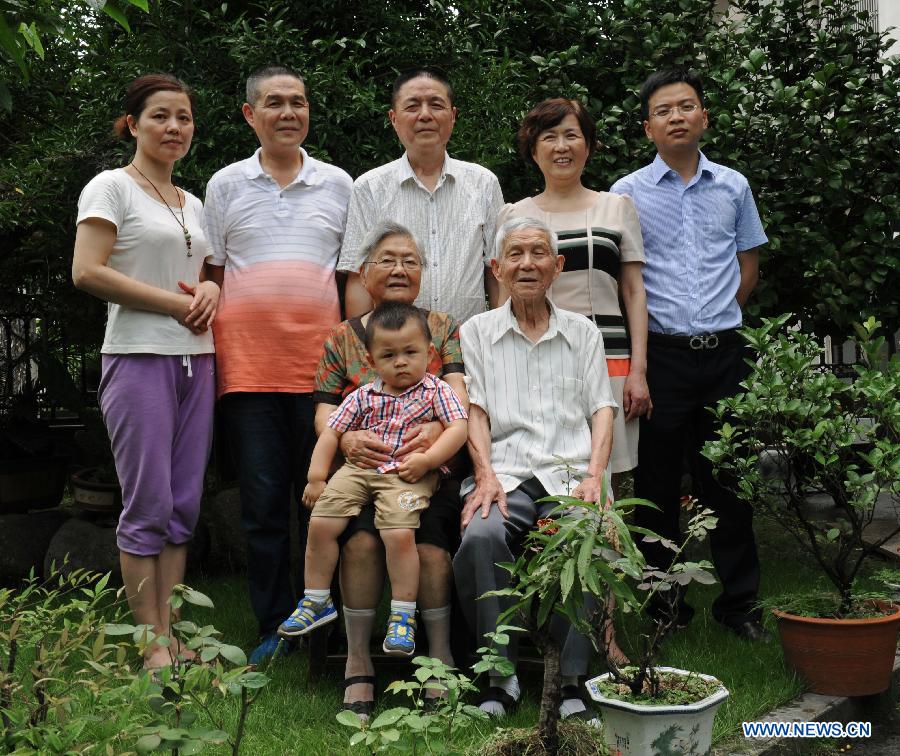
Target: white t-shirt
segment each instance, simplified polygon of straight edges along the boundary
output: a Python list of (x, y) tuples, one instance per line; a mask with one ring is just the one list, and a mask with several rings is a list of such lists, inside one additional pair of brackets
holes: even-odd
[[(137, 281), (180, 294), (178, 282), (182, 281), (192, 286), (198, 284), (200, 271), (209, 252), (202, 228), (202, 202), (185, 191), (184, 222), (191, 236), (192, 257), (188, 257), (183, 230), (171, 213), (182, 219), (178, 208), (171, 209), (149, 196), (122, 168), (102, 172), (88, 183), (79, 197), (77, 223), (89, 218), (100, 218), (115, 224), (117, 235), (107, 266)], [(105, 337), (101, 352), (107, 354), (144, 353), (166, 355), (188, 355), (214, 352), (213, 335), (211, 330), (199, 335), (193, 333), (168, 315), (109, 303)]]

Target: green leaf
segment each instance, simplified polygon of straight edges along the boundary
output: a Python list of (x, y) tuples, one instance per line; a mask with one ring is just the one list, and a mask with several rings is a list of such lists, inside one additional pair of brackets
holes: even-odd
[(270, 682), (270, 678), (261, 672), (255, 671), (243, 673), (238, 680), (242, 687), (250, 689), (256, 689), (264, 687)]
[(560, 577), (561, 596), (563, 601), (565, 601), (574, 584), (575, 572), (575, 565), (572, 560), (568, 560), (563, 567)]
[(221, 644), (219, 647), (219, 652), (225, 659), (238, 666), (245, 666), (247, 663), (247, 658), (245, 652), (237, 646), (225, 644)]
[(835, 541), (840, 535), (840, 530), (837, 528), (831, 528), (826, 532), (826, 537), (828, 541)]
[(101, 10), (117, 22), (129, 33), (132, 31), (129, 24), (127, 18), (121, 10), (107, 2)]
[[(342, 725), (359, 729), (361, 728), (363, 723), (362, 721), (356, 712), (349, 710), (341, 710), (335, 717), (338, 722)], [(352, 740), (350, 745), (353, 745)]]
[(42, 61), (44, 58), (44, 49), (40, 40), (40, 36), (35, 23), (33, 21), (29, 26), (24, 23), (20, 23), (18, 31), (24, 38), (28, 44), (35, 52)]
[(375, 729), (392, 725), (399, 721), (400, 719), (407, 711), (406, 709), (397, 707), (387, 710), (378, 716), (371, 724), (371, 728)]
[(185, 601), (193, 605), (213, 609), (214, 605), (211, 599), (204, 594), (192, 588), (185, 587), (182, 594)]
[(147, 734), (139, 738), (135, 743), (135, 747), (138, 753), (148, 753), (158, 748), (162, 741), (159, 735), (155, 734)]
[(136, 629), (134, 625), (124, 624), (108, 624), (103, 628), (107, 636), (116, 636), (129, 635), (134, 633)]

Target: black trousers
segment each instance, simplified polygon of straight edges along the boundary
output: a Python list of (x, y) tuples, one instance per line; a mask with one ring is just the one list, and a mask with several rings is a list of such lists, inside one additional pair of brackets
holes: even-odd
[[(302, 596), (304, 563), (309, 515), (309, 511), (298, 502), (305, 486), (310, 459), (316, 440), (314, 429), (314, 407), (311, 394), (271, 393), (236, 393), (225, 394), (221, 401), (224, 418), (238, 468), (243, 527), (246, 536), (250, 601), (262, 635), (273, 632), (295, 607), (294, 588)], [(300, 557), (299, 574), (291, 581), (290, 519), (292, 506), (299, 512), (299, 541)]]
[[(712, 509), (718, 518), (718, 526), (709, 533), (712, 557), (723, 592), (713, 603), (712, 614), (718, 621), (733, 626), (761, 617), (755, 606), (760, 578), (760, 568), (752, 525), (752, 507), (739, 499), (715, 480), (709, 461), (699, 453), (703, 444), (714, 437), (715, 419), (707, 407), (741, 390), (739, 384), (749, 372), (745, 346), (733, 343), (713, 349), (693, 349), (652, 342), (648, 347), (647, 379), (653, 406), (652, 419), (640, 418), (639, 465), (635, 474), (635, 496), (653, 501), (660, 509), (638, 507), (635, 522), (676, 543), (681, 543), (680, 514), (680, 487), (684, 458), (689, 457), (695, 493), (702, 507)], [(673, 552), (657, 543), (640, 543), (641, 549), (650, 565), (667, 567), (672, 563)], [(680, 616), (687, 619), (692, 611), (682, 606)]]

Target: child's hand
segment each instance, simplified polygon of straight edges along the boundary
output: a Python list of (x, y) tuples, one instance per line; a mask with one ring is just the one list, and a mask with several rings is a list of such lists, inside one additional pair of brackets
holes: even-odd
[(414, 483), (421, 479), (424, 475), (432, 469), (432, 465), (425, 453), (417, 452), (409, 455), (400, 465), (398, 469), (398, 473), (401, 480), (410, 483)]
[(324, 490), (326, 484), (325, 481), (309, 481), (303, 490), (302, 501), (305, 507), (309, 509), (313, 509), (315, 503), (321, 495)]

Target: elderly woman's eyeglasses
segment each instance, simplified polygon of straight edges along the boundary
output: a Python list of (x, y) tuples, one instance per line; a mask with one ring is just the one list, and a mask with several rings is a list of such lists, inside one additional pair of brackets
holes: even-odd
[(413, 258), (405, 258), (401, 259), (395, 258), (381, 258), (383, 259), (369, 261), (365, 264), (374, 266), (380, 270), (385, 271), (391, 271), (398, 265), (407, 271), (412, 271), (417, 270), (422, 267), (422, 263), (418, 260)]
[(688, 115), (696, 111), (700, 108), (700, 105), (693, 103), (673, 106), (665, 106), (654, 109), (651, 114), (654, 117), (663, 119), (669, 117), (673, 112), (677, 111), (683, 115)]

